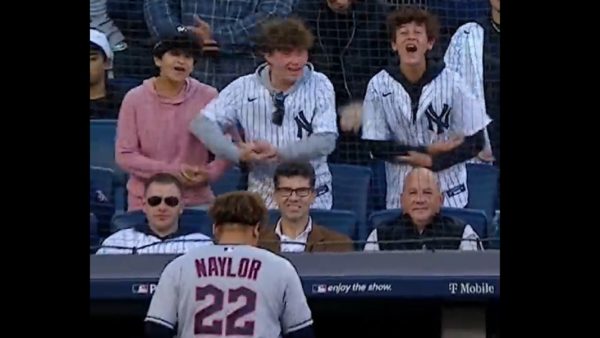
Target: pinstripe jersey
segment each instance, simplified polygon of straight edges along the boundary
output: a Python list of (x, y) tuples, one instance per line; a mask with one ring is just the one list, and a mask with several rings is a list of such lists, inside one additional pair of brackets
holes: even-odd
[[(462, 77), (469, 88), (483, 103), (485, 110), (484, 80), (483, 77), (483, 55), (484, 29), (477, 23), (471, 22), (460, 26), (452, 37), (444, 56), (444, 60), (448, 68), (456, 72)], [(488, 133), (486, 128), (485, 139), (486, 137), (486, 149), (491, 147)]]
[(181, 254), (186, 252), (195, 247), (213, 244), (212, 239), (204, 234), (199, 233), (175, 234), (164, 240), (145, 231), (140, 231), (135, 228), (129, 228), (117, 232), (108, 237), (101, 245), (105, 247), (99, 249), (95, 254), (131, 254), (135, 253), (142, 254)]
[[(410, 97), (402, 85), (385, 70), (378, 73), (369, 82), (363, 108), (363, 140), (392, 140), (402, 144), (413, 146), (426, 146), (438, 141), (445, 141), (458, 134), (470, 136), (486, 127), (490, 120), (481, 101), (472, 94), (469, 88), (458, 74), (445, 68), (434, 79), (423, 87), (414, 121)], [(437, 173), (445, 199), (444, 206), (453, 207), (463, 207), (467, 204), (468, 194), (465, 163), (460, 163)], [(386, 162), (386, 177), (387, 181), (386, 208), (400, 208), (400, 195), (403, 189), (404, 179), (412, 168), (410, 165)]]
[(152, 299), (145, 321), (152, 322), (173, 329), (177, 327), (179, 338), (205, 337), (245, 337), (276, 338), (312, 325), (312, 315), (306, 299), (298, 273), (289, 261), (264, 249), (243, 245), (215, 245), (195, 249), (184, 255), (177, 258), (167, 265), (162, 273)]
[[(276, 109), (273, 100), (273, 94), (261, 80), (261, 72), (269, 70), (262, 64), (255, 73), (240, 77), (223, 89), (219, 96), (204, 108), (203, 115), (210, 120), (217, 123), (223, 131), (230, 126), (240, 125), (244, 131), (246, 142), (264, 140), (278, 148), (318, 134), (331, 133), (337, 135), (337, 126), (335, 106), (335, 96), (332, 84), (324, 74), (314, 71), (312, 65), (308, 64), (305, 68), (304, 75), (288, 94), (285, 100), (285, 113), (282, 125), (279, 126), (271, 122), (273, 113)], [(247, 190), (260, 193), (269, 209), (278, 208), (272, 196), (274, 190), (273, 175), (277, 164), (260, 163), (253, 166), (249, 174)], [(332, 179), (327, 163), (327, 156), (310, 159), (316, 174), (315, 188), (317, 196), (310, 208), (327, 209), (332, 208)]]

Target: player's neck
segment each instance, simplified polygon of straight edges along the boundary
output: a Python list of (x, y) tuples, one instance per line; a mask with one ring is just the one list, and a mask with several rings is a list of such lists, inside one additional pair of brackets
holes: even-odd
[(251, 245), (250, 240), (247, 235), (240, 233), (234, 233), (230, 232), (228, 233), (224, 233), (220, 235), (218, 242), (219, 245)]
[(288, 237), (295, 238), (297, 237), (305, 230), (309, 220), (309, 215), (296, 220), (291, 220), (283, 218), (281, 220), (281, 232)]
[(269, 73), (270, 83), (271, 83), (271, 87), (278, 92), (285, 92), (291, 88), (294, 84), (294, 82), (290, 82), (281, 77), (277, 74), (271, 70)]
[(90, 85), (90, 100), (94, 100), (102, 98), (106, 96), (106, 91), (105, 80), (103, 79), (96, 84)]
[(495, 24), (500, 25), (500, 12), (495, 10), (492, 10), (492, 20)]
[(181, 91), (185, 85), (185, 81), (181, 82), (175, 82), (163, 76), (157, 76), (154, 85), (156, 91), (160, 96), (167, 97), (176, 97)]
[(424, 60), (424, 62), (418, 65), (408, 65), (401, 63), (400, 66), (400, 70), (401, 72), (408, 81), (412, 83), (417, 83), (422, 77), (426, 70), (426, 63)]

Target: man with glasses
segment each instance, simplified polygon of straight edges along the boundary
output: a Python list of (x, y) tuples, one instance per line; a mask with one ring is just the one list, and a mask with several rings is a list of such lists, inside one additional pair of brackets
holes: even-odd
[[(191, 130), (216, 156), (238, 163), (243, 162), (249, 166), (248, 191), (260, 193), (269, 209), (278, 206), (273, 198), (274, 187), (272, 178), (277, 163), (283, 160), (310, 161), (316, 173), (313, 208), (328, 209), (332, 208), (331, 176), (327, 163), (327, 156), (334, 150), (337, 137), (337, 129), (334, 92), (332, 84), (326, 76), (314, 70), (308, 62), (308, 50), (312, 47), (314, 38), (311, 32), (297, 19), (278, 19), (266, 23), (258, 40), (258, 45), (267, 62), (257, 68), (255, 73), (238, 78), (225, 88), (192, 122)], [(241, 125), (247, 143), (241, 143), (237, 147), (227, 140), (223, 133), (229, 126)]]
[(315, 198), (315, 172), (312, 166), (306, 162), (286, 162), (277, 166), (273, 180), (275, 188), (274, 199), (278, 205), (281, 215), (275, 226), (261, 231), (260, 238), (260, 246), (276, 253), (281, 252), (352, 251), (353, 247), (351, 239), (345, 235), (336, 232), (314, 223), (309, 215), (310, 207)]
[(162, 173), (153, 176), (146, 182), (144, 195), (143, 210), (146, 216), (146, 221), (131, 228), (121, 230), (108, 237), (96, 254), (175, 254), (184, 253), (195, 247), (202, 245), (212, 244), (212, 240), (204, 234), (192, 232), (179, 226), (179, 217), (184, 209), (182, 198), (182, 186), (177, 178), (169, 174)]

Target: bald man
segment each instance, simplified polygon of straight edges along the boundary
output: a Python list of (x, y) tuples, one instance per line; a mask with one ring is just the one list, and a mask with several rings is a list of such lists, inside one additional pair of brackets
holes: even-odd
[[(471, 226), (461, 220), (451, 217), (440, 215), (444, 197), (440, 190), (440, 184), (436, 176), (431, 170), (424, 168), (415, 168), (405, 177), (401, 199), (402, 215), (396, 219), (380, 224), (370, 233), (364, 251), (393, 250), (419, 250), (423, 249), (438, 250), (478, 250), (478, 236)], [(400, 240), (413, 240), (409, 242), (397, 243), (378, 243), (378, 241), (397, 241)], [(432, 238), (448, 237), (457, 239), (432, 240)]]

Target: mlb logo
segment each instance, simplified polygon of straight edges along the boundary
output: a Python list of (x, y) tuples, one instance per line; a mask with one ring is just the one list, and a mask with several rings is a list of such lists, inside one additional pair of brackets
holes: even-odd
[(149, 288), (147, 284), (134, 284), (132, 287), (132, 292), (135, 294), (148, 294), (149, 292)]
[(321, 285), (313, 285), (312, 288), (313, 293), (326, 293), (327, 291), (327, 286), (323, 284), (319, 284)]

